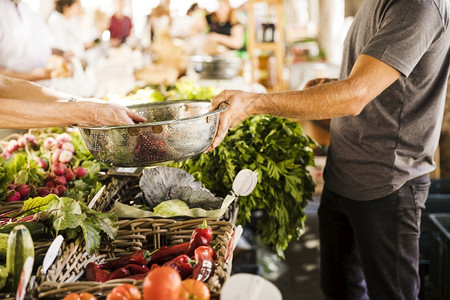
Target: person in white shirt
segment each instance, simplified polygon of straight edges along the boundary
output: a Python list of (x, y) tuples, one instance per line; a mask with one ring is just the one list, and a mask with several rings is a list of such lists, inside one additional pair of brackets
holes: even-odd
[(46, 26), (39, 16), (35, 13), (24, 3), (19, 0), (0, 0), (0, 74), (33, 81), (51, 79), (51, 70), (46, 68), (47, 61), (52, 54), (51, 41), (51, 37)]

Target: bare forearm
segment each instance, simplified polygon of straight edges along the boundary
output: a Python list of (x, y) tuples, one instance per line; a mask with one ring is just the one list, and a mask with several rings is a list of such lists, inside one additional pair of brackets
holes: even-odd
[(370, 100), (367, 96), (369, 96), (362, 85), (358, 85), (349, 80), (343, 80), (345, 81), (331, 82), (300, 91), (294, 91), (261, 95), (256, 98), (249, 111), (252, 114), (270, 114), (279, 116), (299, 119), (312, 120), (327, 119), (350, 115), (357, 115)]
[(54, 103), (48, 102), (40, 103), (32, 101), (18, 101), (14, 99), (1, 99), (0, 112), (0, 128), (9, 129), (16, 129), (39, 128), (58, 126), (67, 126), (79, 123), (89, 123), (91, 118), (90, 113), (95, 110), (89, 106), (89, 103)]
[(70, 95), (43, 87), (37, 84), (28, 81), (15, 78), (8, 77), (0, 75), (0, 97), (10, 99), (24, 100), (44, 102), (67, 101)]

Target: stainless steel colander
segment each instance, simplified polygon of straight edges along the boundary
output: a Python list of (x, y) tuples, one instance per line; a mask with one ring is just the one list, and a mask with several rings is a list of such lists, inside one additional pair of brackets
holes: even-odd
[(226, 105), (210, 112), (210, 102), (206, 100), (194, 100), (192, 101), (168, 101), (130, 106), (130, 110), (146, 118), (148, 122), (134, 125), (90, 127), (79, 127), (80, 132), (89, 150), (97, 160), (114, 166), (133, 167), (149, 166), (166, 162), (182, 161), (202, 152), (210, 146), (216, 133), (219, 119), (219, 114), (227, 109)]

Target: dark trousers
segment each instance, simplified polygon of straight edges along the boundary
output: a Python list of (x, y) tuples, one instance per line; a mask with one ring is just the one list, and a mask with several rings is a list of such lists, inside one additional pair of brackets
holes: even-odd
[(326, 299), (351, 300), (355, 299), (387, 300), (391, 299), (400, 300), (417, 300), (420, 286), (418, 270), (419, 260), (419, 251), (420, 219), (428, 194), (430, 176), (426, 175), (409, 181), (397, 191), (387, 196), (369, 201), (358, 201), (345, 198), (334, 193), (324, 187), (318, 213), (319, 217), (321, 273), (321, 287)]

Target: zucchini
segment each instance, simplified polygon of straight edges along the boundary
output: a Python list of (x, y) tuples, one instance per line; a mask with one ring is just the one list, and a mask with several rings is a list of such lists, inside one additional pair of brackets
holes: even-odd
[[(31, 221), (33, 222), (26, 222), (20, 223), (25, 226), (26, 226), (30, 233), (33, 239), (36, 240), (42, 238), (48, 237), (49, 231), (48, 227), (41, 222)], [(17, 223), (11, 223), (1, 226), (0, 227), (0, 233), (4, 233), (8, 234), (12, 231), (14, 227), (18, 225)]]
[(34, 246), (32, 238), (30, 233), (28, 229), (23, 225), (17, 225), (11, 232), (9, 236), (8, 242), (7, 255), (6, 266), (8, 273), (7, 286), (10, 291), (16, 291), (20, 278), (21, 273), (26, 259), (31, 256), (34, 261)]
[(9, 234), (1, 233), (0, 234), (0, 261), (5, 261), (6, 259), (7, 248), (9, 236)]
[(0, 292), (6, 284), (6, 282), (8, 274), (7, 270), (4, 266), (0, 266)]

